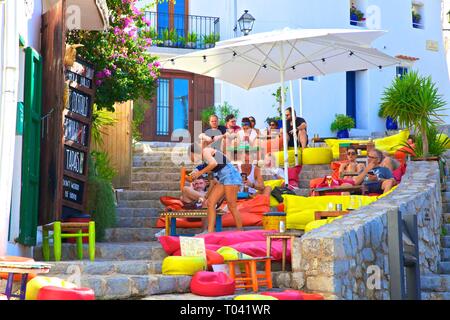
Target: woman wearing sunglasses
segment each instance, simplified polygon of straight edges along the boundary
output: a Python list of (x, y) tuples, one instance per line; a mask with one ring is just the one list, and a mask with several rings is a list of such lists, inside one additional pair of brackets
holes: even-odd
[(339, 172), (339, 177), (342, 179), (346, 180), (353, 181), (353, 177), (351, 176), (347, 176), (346, 173), (358, 174), (362, 172), (365, 168), (364, 164), (356, 162), (357, 156), (357, 154), (356, 149), (351, 148), (351, 147), (347, 149), (347, 160), (340, 165)]
[(255, 142), (258, 136), (256, 130), (251, 127), (251, 123), (249, 118), (247, 117), (243, 117), (241, 125), (242, 129), (238, 132), (238, 145), (242, 145), (247, 144), (252, 147), (255, 145)]

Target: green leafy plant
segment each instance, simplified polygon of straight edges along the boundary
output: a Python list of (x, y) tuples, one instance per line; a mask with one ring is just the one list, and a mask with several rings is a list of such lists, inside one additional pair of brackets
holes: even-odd
[[(282, 89), (280, 85), (274, 93), (272, 93), (273, 98), (274, 96), (275, 98), (276, 104), (274, 104), (271, 106), (277, 109), (278, 116), (280, 120), (282, 116), (282, 109), (281, 111), (282, 105), (282, 98), (281, 94)], [(286, 86), (285, 89), (283, 90), (284, 98), (284, 99), (286, 102), (288, 86), (287, 88)]]
[[(441, 131), (436, 126), (432, 125), (432, 126), (427, 127), (427, 138), (429, 151), (428, 152), (428, 156), (441, 157), (447, 150), (447, 144), (449, 144), (450, 140), (447, 136), (443, 135)], [(421, 132), (416, 135), (416, 140), (414, 150), (415, 157), (421, 158), (425, 156), (423, 152), (423, 140)], [(407, 151), (411, 147), (405, 143), (401, 146), (407, 147), (404, 153), (411, 153)]]
[(353, 118), (350, 117), (343, 114), (336, 114), (335, 116), (335, 120), (331, 123), (331, 127), (330, 128), (332, 132), (343, 130), (350, 129), (355, 127), (355, 123)]
[(350, 8), (350, 13), (353, 14), (354, 14), (358, 17), (358, 21), (366, 20), (364, 18), (364, 13), (358, 9), (357, 10), (356, 6), (352, 5), (351, 10)]
[(162, 35), (162, 39), (163, 41), (167, 41), (170, 40), (170, 32), (168, 28), (164, 29), (163, 28)]
[(281, 120), (281, 117), (277, 116), (278, 117), (267, 117), (265, 121), (268, 124), (266, 125), (271, 125), (269, 124), (273, 121), (278, 122), (278, 120)]
[(177, 42), (178, 40), (178, 42), (181, 46), (185, 46), (186, 42), (185, 38), (181, 36), (179, 36)]
[(169, 40), (173, 41), (172, 42), (172, 43), (176, 43), (178, 40), (178, 36), (177, 32), (173, 29), (172, 28), (169, 32)]
[(106, 126), (110, 126), (114, 125), (117, 121), (113, 115), (110, 111), (106, 110), (99, 109), (95, 103), (93, 107), (92, 125), (91, 129), (92, 137), (93, 142), (100, 147), (103, 143), (103, 141), (101, 133), (101, 129)]
[(116, 211), (115, 198), (113, 188), (111, 181), (117, 172), (111, 166), (107, 153), (94, 151), (89, 155), (88, 160), (90, 170), (87, 183), (88, 187), (87, 211), (95, 222), (96, 224), (96, 240), (100, 241), (104, 240), (105, 234), (105, 230), (108, 228), (114, 227), (116, 223)]
[(409, 128), (420, 134), (421, 138), (422, 154), (426, 158), (429, 153), (429, 145), (427, 132), (428, 128), (435, 126), (443, 122), (441, 112), (445, 110), (446, 103), (438, 92), (437, 86), (433, 83), (431, 77), (422, 77), (415, 71), (406, 73), (403, 77), (396, 77), (390, 87), (385, 89), (381, 101), (379, 115), (385, 118), (389, 116), (397, 121), (400, 126)]
[(196, 43), (198, 39), (198, 35), (194, 32), (190, 32), (187, 37), (187, 42), (189, 42)]
[(240, 112), (239, 109), (235, 108), (234, 107), (230, 105), (226, 101), (221, 105), (208, 107), (202, 110), (201, 115), (201, 119), (203, 124), (207, 126), (209, 125), (209, 117), (214, 114), (218, 115), (219, 121), (219, 125), (225, 125), (225, 119), (227, 115), (232, 114), (237, 118), (238, 117)]
[(132, 136), (133, 144), (134, 144), (142, 139), (140, 128), (141, 125), (144, 121), (145, 117), (145, 113), (150, 107), (150, 103), (149, 103), (142, 99), (138, 99), (137, 101), (134, 101), (133, 108), (132, 132)]
[(81, 57), (95, 65), (96, 102), (99, 108), (114, 111), (114, 104), (128, 101), (143, 97), (149, 100), (155, 95), (156, 81), (160, 73), (160, 65), (156, 56), (151, 55), (148, 50), (152, 43), (151, 22), (145, 17), (144, 12), (135, 6), (136, 0), (106, 0), (110, 14), (109, 29), (105, 31), (72, 30), (67, 32), (67, 44), (81, 44), (85, 47), (78, 48), (77, 52)]
[(421, 19), (421, 15), (413, 10), (412, 12), (413, 22), (418, 23), (420, 23)]
[(203, 41), (205, 45), (213, 45), (220, 40), (220, 35), (217, 33), (211, 33), (213, 34), (205, 35), (203, 37)]

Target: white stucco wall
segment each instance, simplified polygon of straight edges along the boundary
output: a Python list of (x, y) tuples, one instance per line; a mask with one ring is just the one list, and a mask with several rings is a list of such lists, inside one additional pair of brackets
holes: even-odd
[(442, 3), (443, 10), (442, 11), (442, 25), (444, 30), (443, 32), (444, 44), (446, 49), (446, 53), (447, 65), (449, 79), (450, 77), (450, 26), (449, 17), (447, 14), (450, 10), (450, 1), (446, 0), (443, 0)]
[[(450, 106), (450, 84), (447, 69), (442, 31), (441, 12), (441, 0), (422, 0), (424, 29), (413, 29), (411, 13), (412, 0), (389, 1), (385, 0), (354, 0), (359, 9), (366, 12), (366, 24), (368, 28), (386, 30), (387, 34), (374, 42), (374, 46), (383, 52), (394, 56), (400, 54), (419, 58), (414, 67), (423, 75), (431, 75)], [(220, 17), (220, 29), (221, 41), (234, 37), (235, 15), (238, 19), (247, 9), (256, 19), (252, 33), (269, 31), (286, 27), (295, 28), (361, 28), (349, 25), (349, 16), (350, 0), (322, 0), (318, 1), (302, 0), (239, 0), (215, 1), (213, 6), (210, 0), (190, 1), (189, 14)], [(332, 135), (329, 128), (335, 113), (346, 113), (346, 88), (345, 73), (320, 77), (313, 81), (303, 81), (304, 116), (308, 123), (310, 135), (317, 133), (323, 136)], [(360, 128), (351, 131), (351, 135), (365, 135), (385, 130), (385, 120), (377, 117), (380, 95), (395, 76), (395, 67), (382, 70), (369, 70), (357, 79), (357, 116)], [(274, 99), (271, 95), (277, 89), (276, 85), (253, 89), (249, 91), (224, 83), (222, 84), (221, 101), (226, 101), (241, 110), (241, 115), (255, 115), (258, 127), (262, 127), (264, 119), (275, 114), (273, 109)], [(427, 50), (426, 46), (427, 39), (438, 43), (438, 52)], [(295, 107), (299, 111), (298, 82), (294, 84), (295, 90)], [(445, 120), (449, 123), (448, 115)]]

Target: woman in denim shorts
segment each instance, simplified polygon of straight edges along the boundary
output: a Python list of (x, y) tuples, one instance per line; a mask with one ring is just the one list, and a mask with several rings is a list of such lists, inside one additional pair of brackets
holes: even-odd
[[(242, 179), (240, 174), (230, 161), (222, 152), (207, 145), (202, 152), (203, 160), (206, 165), (203, 169), (192, 173), (190, 177), (194, 180), (203, 174), (211, 172), (216, 173), (218, 181), (213, 187), (209, 194), (207, 202), (208, 214), (208, 232), (214, 232), (216, 217), (216, 204), (225, 196), (228, 208), (233, 216), (238, 230), (242, 230), (242, 222), (240, 214), (237, 209), (237, 194), (242, 183)], [(194, 154), (194, 143), (191, 147), (191, 154)]]

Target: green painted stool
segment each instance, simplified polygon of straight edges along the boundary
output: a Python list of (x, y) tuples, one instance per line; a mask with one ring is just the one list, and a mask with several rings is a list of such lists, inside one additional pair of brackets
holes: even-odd
[[(43, 226), (43, 257), (45, 261), (49, 261), (50, 257), (49, 238), (50, 240), (49, 231), (53, 231), (53, 241), (55, 261), (61, 261), (61, 248), (62, 238), (76, 238), (77, 255), (81, 261), (83, 258), (83, 237), (88, 237), (89, 247), (89, 257), (91, 261), (95, 260), (95, 221), (85, 222), (63, 222), (57, 221)], [(88, 233), (83, 233), (83, 228), (88, 228)]]

